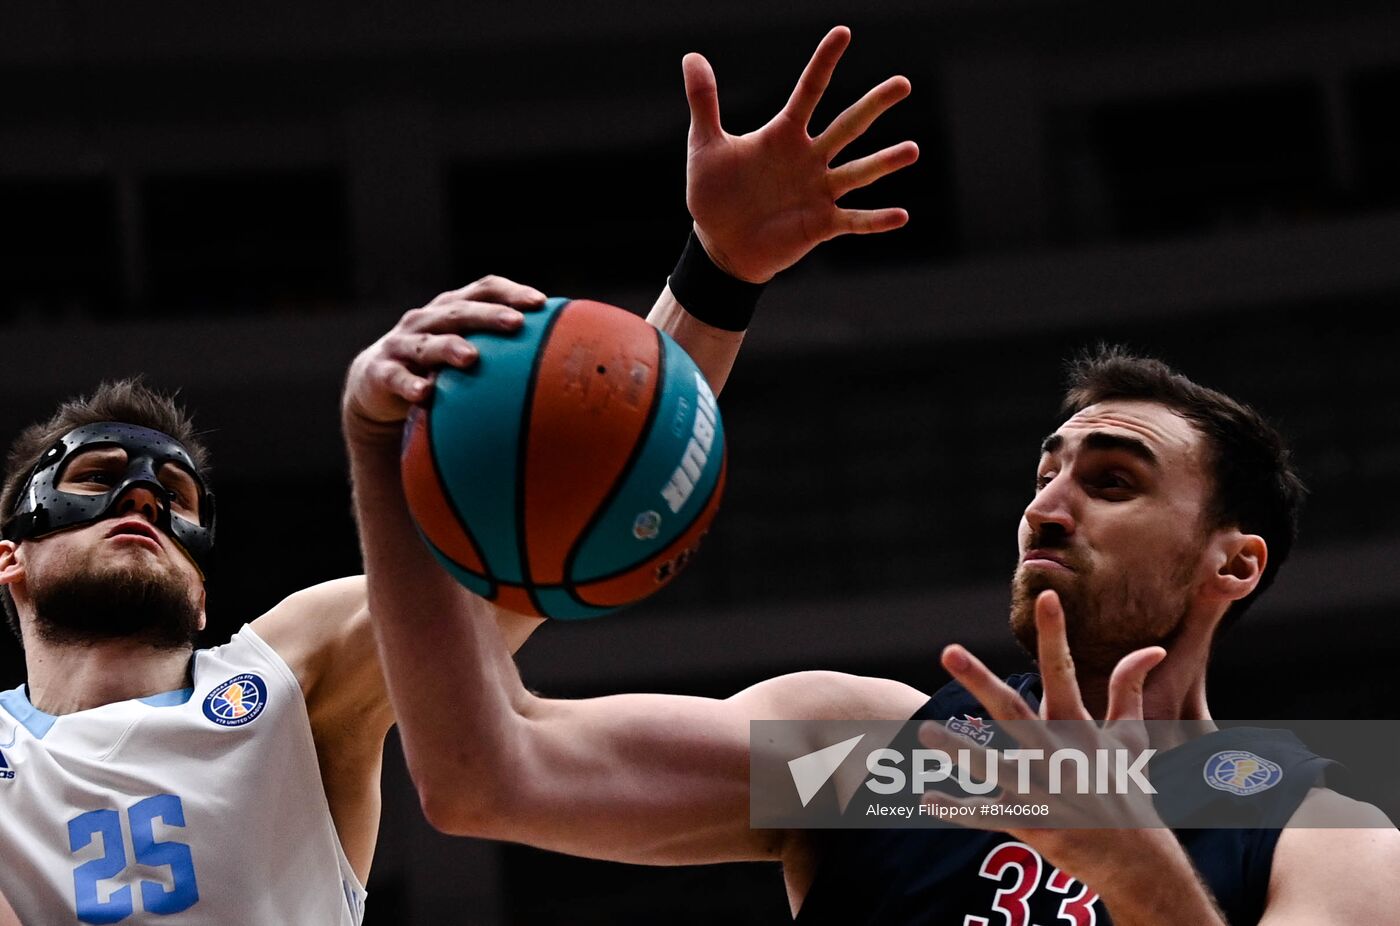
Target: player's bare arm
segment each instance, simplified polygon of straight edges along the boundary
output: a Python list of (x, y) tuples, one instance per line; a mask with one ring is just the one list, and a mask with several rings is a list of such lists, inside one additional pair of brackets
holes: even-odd
[[(792, 847), (787, 832), (754, 830), (749, 827), (750, 721), (782, 719), (869, 720), (906, 716), (928, 697), (901, 682), (829, 672), (800, 672), (763, 681), (725, 700), (654, 694), (629, 694), (581, 700), (543, 699), (526, 692), (488, 625), (474, 639), (487, 649), (463, 664), (459, 684), (477, 687), (483, 714), (473, 714), (465, 735), (470, 738), (480, 715), (499, 731), (494, 738), (506, 748), (500, 754), (447, 748), (449, 744), (422, 741), (416, 781), (429, 821), (444, 832), (514, 840), (548, 849), (625, 862), (660, 864), (690, 864), (744, 860), (788, 860)], [(459, 741), (465, 733), (460, 724), (454, 732)], [(477, 784), (463, 789), (464, 779)]]
[[(1386, 921), (1400, 905), (1400, 833), (1378, 809), (1326, 789), (1314, 789), (1300, 806), (1278, 840), (1269, 882), (1268, 903), (1259, 926), (1340, 926), (1344, 924)], [(1329, 827), (1317, 827), (1318, 820), (1326, 820)]]
[(409, 766), (429, 820), (445, 831), (511, 839), (601, 858), (668, 863), (788, 859), (792, 850), (783, 833), (748, 828), (749, 720), (779, 718), (899, 718), (910, 714), (927, 696), (898, 682), (810, 672), (765, 682), (725, 701), (661, 695), (628, 695), (579, 701), (537, 699), (523, 688), (486, 604), (451, 579), (419, 542), (399, 486), (396, 453), (360, 435), (347, 414), (356, 507), (368, 576), (370, 605)]
[(19, 919), (10, 905), (3, 896), (0, 896), (0, 926), (21, 926)]

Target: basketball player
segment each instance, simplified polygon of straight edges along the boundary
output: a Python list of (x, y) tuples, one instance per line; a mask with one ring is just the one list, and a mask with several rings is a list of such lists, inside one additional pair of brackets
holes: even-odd
[[(212, 561), (215, 516), (205, 452), (188, 418), (169, 399), (133, 381), (122, 381), (66, 404), (14, 443), (0, 501), (0, 597), (25, 649), (28, 684), (0, 694), (0, 892), (28, 923), (358, 923), (378, 826), (381, 747), (393, 720), (369, 626), (363, 578), (342, 579), (298, 592), (246, 626), (226, 644), (194, 653), (191, 640), (204, 624), (204, 577)], [(849, 38), (842, 29), (823, 40), (785, 110), (764, 128), (740, 138), (722, 134), (712, 72), (693, 55), (683, 65), (693, 115), (686, 198), (695, 220), (695, 237), (649, 319), (685, 346), (719, 389), (742, 339), (741, 317), (754, 289), (828, 237), (896, 228), (908, 218), (901, 209), (852, 212), (836, 208), (834, 198), (912, 162), (918, 153), (910, 142), (829, 171), (828, 161), (909, 91), (903, 78), (888, 80), (854, 104), (819, 142), (808, 139), (794, 115), (815, 107)], [(468, 366), (475, 357), (460, 332), (513, 330), (545, 296), (513, 282), (488, 277), (405, 315), (353, 376), (423, 396), (424, 373), (446, 361)], [(535, 622), (501, 612), (502, 632), (518, 646)], [(684, 285), (698, 303), (687, 307), (672, 290)]]
[[(1064, 403), (1068, 417), (1042, 445), (1033, 495), (1020, 520), (1010, 626), (1044, 673), (1001, 681), (962, 646), (947, 646), (941, 661), (956, 680), (932, 697), (894, 680), (809, 671), (764, 681), (726, 700), (640, 694), (571, 701), (544, 700), (524, 689), (486, 606), (443, 572), (417, 538), (399, 487), (394, 426), (416, 397), (351, 370), (344, 414), (374, 625), (410, 768), (428, 819), (444, 831), (525, 842), (548, 849), (634, 863), (681, 864), (744, 860), (780, 860), (797, 923), (944, 924), (1140, 924), (1309, 926), (1393, 921), (1400, 904), (1400, 834), (1374, 809), (1319, 787), (1327, 763), (1278, 730), (1245, 735), (1213, 729), (1204, 685), (1212, 641), (1269, 585), (1292, 544), (1301, 489), (1279, 435), (1251, 409), (1180, 376), (1156, 361), (1109, 351), (1080, 363)], [(1191, 798), (1206, 807), (1235, 798), (1210, 785), (1212, 762), (1231, 751), (1274, 773), (1259, 794), (1240, 792), (1280, 822), (1347, 817), (1370, 829), (1166, 829), (1152, 808), (1138, 809), (1143, 828), (1122, 828), (1105, 798), (1078, 808), (1087, 829), (771, 831), (749, 827), (750, 721), (774, 719), (922, 720), (925, 742), (945, 745), (947, 720), (1011, 721), (1185, 719), (1208, 731), (1161, 756), (1193, 771)], [(1118, 728), (1092, 726), (1090, 749), (1122, 745)]]

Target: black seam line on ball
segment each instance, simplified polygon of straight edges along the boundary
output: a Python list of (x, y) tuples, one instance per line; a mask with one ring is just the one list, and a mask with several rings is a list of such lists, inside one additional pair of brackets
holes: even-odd
[(522, 586), (536, 611), (542, 614), (547, 613), (541, 605), (532, 588), (525, 523), (526, 486), (525, 482), (532, 411), (537, 375), (555, 325), (572, 304), (572, 300), (561, 305), (547, 321), (538, 342), (527, 382), (517, 443), (514, 480), (515, 496), (515, 522)]

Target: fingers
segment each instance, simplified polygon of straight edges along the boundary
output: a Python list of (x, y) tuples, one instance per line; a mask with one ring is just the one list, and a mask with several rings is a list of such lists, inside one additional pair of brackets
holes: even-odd
[(1143, 695), (1146, 677), (1166, 656), (1166, 650), (1158, 645), (1137, 650), (1124, 657), (1116, 666), (1110, 678), (1108, 708), (1106, 721), (1110, 723), (1120, 720), (1142, 720), (1144, 716)]
[(915, 142), (907, 141), (862, 158), (847, 163), (830, 171), (828, 178), (834, 197), (838, 199), (850, 191), (864, 187), (883, 177), (915, 162), (920, 154)]
[(711, 66), (703, 56), (697, 53), (691, 53), (684, 56), (682, 64), (684, 82), (690, 113), (690, 141), (693, 147), (699, 147), (723, 134), (717, 94), (717, 83)]
[(908, 96), (911, 88), (910, 82), (902, 76), (896, 76), (888, 79), (866, 93), (863, 97), (840, 114), (822, 134), (815, 139), (817, 147), (829, 161), (848, 145), (863, 134), (879, 116), (896, 103)]
[(384, 354), (388, 359), (404, 365), (411, 370), (425, 372), (444, 366), (466, 367), (475, 362), (478, 357), (477, 348), (458, 334), (433, 334), (413, 333), (388, 336), (384, 343)]
[(1036, 598), (1035, 607), (1038, 644), (1038, 662), (1043, 681), (1045, 696), (1043, 706), (1046, 720), (1089, 719), (1089, 714), (1083, 704), (1068, 643), (1063, 609), (1056, 592), (1044, 591)]
[(464, 300), (442, 301), (443, 296), (426, 307), (412, 310), (404, 315), (398, 328), (405, 333), (458, 333), (464, 331), (483, 331), (510, 332), (519, 328), (525, 318), (515, 309), (499, 303)]
[(431, 392), (432, 386), (431, 378), (414, 374), (400, 363), (387, 360), (379, 360), (369, 368), (369, 375), (372, 380), (377, 380), (381, 388), (411, 404), (425, 401)]
[(943, 667), (977, 699), (994, 719), (1003, 722), (1037, 719), (1037, 715), (1020, 695), (988, 669), (985, 665), (962, 646), (954, 644), (945, 648), (942, 657)]
[(885, 232), (901, 227), (907, 223), (909, 217), (907, 211), (901, 208), (884, 208), (886, 209), (866, 210), (838, 209), (836, 213), (836, 223), (830, 238), (843, 234), (869, 234)]
[(381, 340), (381, 356), (371, 367), (370, 376), (379, 382), (381, 387), (411, 404), (426, 401), (432, 390), (433, 371), (445, 366), (460, 368), (469, 367), (477, 361), (479, 354), (476, 347), (458, 334), (413, 332), (392, 333)]
[(465, 300), (497, 304), (527, 310), (542, 307), (547, 297), (537, 289), (496, 275), (487, 275), (462, 288), (440, 294), (428, 305), (437, 306)]
[(843, 26), (836, 26), (824, 37), (806, 66), (782, 112), (805, 129), (815, 109), (828, 86), (836, 65), (850, 41), (850, 30)]

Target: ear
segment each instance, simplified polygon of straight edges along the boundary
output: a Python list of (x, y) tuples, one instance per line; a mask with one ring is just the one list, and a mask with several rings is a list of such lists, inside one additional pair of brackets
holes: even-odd
[(206, 604), (207, 598), (207, 590), (201, 583), (199, 595), (199, 612), (198, 631), (202, 631), (206, 628), (207, 622)]
[(1258, 535), (1241, 533), (1237, 528), (1217, 532), (1209, 554), (1212, 570), (1206, 581), (1206, 592), (1215, 599), (1234, 602), (1248, 596), (1258, 585), (1267, 564), (1268, 554), (1266, 542)]
[(24, 575), (24, 568), (17, 555), (18, 546), (15, 542), (7, 540), (0, 540), (0, 585), (10, 585), (23, 579)]

